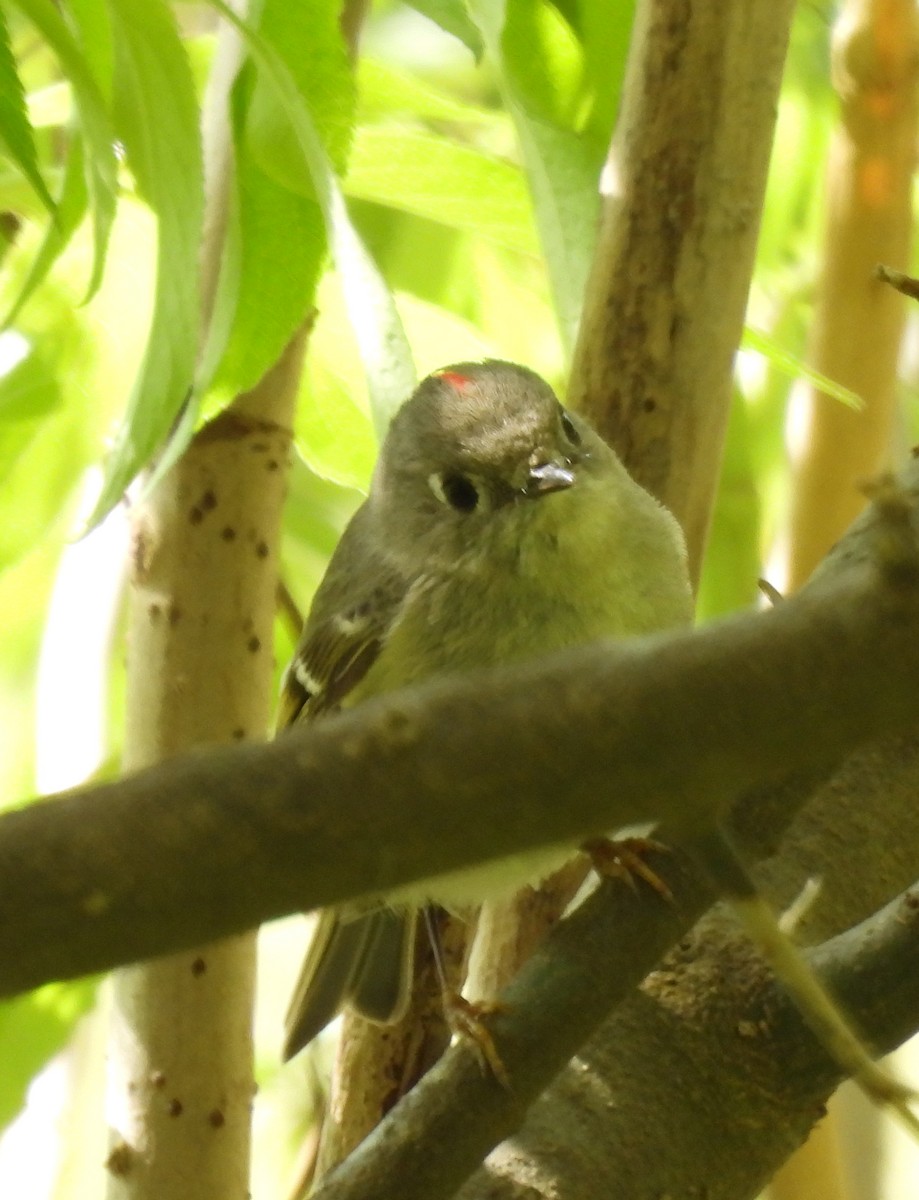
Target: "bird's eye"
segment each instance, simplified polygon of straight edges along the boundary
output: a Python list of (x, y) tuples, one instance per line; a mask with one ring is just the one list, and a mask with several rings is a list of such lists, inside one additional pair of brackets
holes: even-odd
[(565, 409), (561, 409), (561, 420), (562, 428), (567, 438), (572, 445), (578, 446), (582, 443), (582, 438), (570, 415)]
[(479, 494), (477, 489), (468, 477), (458, 472), (448, 472), (441, 475), (432, 475), (429, 481), (433, 491), (437, 497), (458, 511), (464, 513), (469, 513), (475, 510), (479, 502)]

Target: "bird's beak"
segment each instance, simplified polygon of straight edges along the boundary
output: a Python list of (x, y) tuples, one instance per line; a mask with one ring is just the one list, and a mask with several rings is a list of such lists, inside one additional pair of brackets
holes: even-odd
[(528, 498), (535, 498), (551, 492), (563, 490), (572, 486), (576, 480), (576, 476), (570, 465), (562, 465), (556, 462), (549, 461), (530, 469), (526, 483), (523, 489), (523, 495)]

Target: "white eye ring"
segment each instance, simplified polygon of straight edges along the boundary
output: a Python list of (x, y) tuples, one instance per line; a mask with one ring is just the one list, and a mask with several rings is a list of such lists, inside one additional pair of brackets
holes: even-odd
[(441, 474), (435, 472), (428, 476), (428, 483), (431, 490), (437, 499), (444, 504), (448, 503), (446, 496), (443, 489), (443, 483)]
[(563, 408), (561, 410), (561, 420), (562, 428), (569, 442), (573, 445), (580, 446), (582, 442), (581, 434), (568, 411)]
[(428, 478), (428, 483), (438, 500), (458, 512), (466, 514), (473, 512), (479, 505), (480, 497), (479, 490), (469, 478), (461, 472), (432, 473)]

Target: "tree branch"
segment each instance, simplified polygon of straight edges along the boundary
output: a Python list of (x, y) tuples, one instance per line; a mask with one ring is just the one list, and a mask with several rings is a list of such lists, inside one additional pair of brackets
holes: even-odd
[[(443, 681), (388, 696), (269, 744), (216, 748), (173, 760), (118, 782), (76, 791), (0, 817), (0, 994), (193, 945), (289, 912), (341, 901), (530, 846), (563, 841), (635, 821), (658, 819), (676, 840), (715, 819), (744, 790), (804, 768), (834, 762), (860, 744), (918, 721), (919, 594), (909, 570), (895, 571), (895, 547), (910, 531), (874, 504), (807, 589), (769, 613), (726, 620), (702, 630), (622, 645), (598, 644), (527, 665)], [(916, 492), (902, 493), (905, 517), (916, 522)], [(904, 479), (917, 486), (919, 464), (913, 463)]]
[[(615, 1178), (621, 1194), (633, 1200), (656, 1200), (663, 1195), (688, 1194), (695, 1185), (713, 1200), (753, 1197), (824, 1112), (825, 1101), (840, 1078), (789, 1000), (724, 914), (717, 913), (620, 1007), (537, 1102), (520, 1131), (493, 1156), (462, 1192), (463, 1200), (484, 1196), (499, 1200), (559, 1193), (545, 1186), (548, 1180), (570, 1200), (592, 1200), (600, 1180)], [(919, 933), (914, 896), (895, 901), (886, 912), (815, 952), (812, 960), (879, 1048), (890, 1049), (916, 1026), (919, 1012)], [(877, 1005), (877, 982), (896, 976), (899, 986), (888, 1005)], [(584, 1092), (598, 1090), (609, 1099), (605, 1105), (585, 1104)], [(462, 1131), (468, 1110), (461, 1107), (457, 1124)]]
[(789, 29), (795, 5), (789, 0), (749, 0), (745, 5), (685, 3), (681, 0), (645, 0), (637, 5), (621, 108), (604, 176), (602, 218), (569, 385), (569, 400), (591, 418), (639, 481), (677, 515), (687, 537), (692, 578), (698, 579), (730, 405), (731, 365), (740, 337), (753, 265)]
[[(574, 1053), (581, 1051), (528, 1116), (523, 1128), (463, 1191), (463, 1196), (534, 1196), (550, 1180), (574, 1200), (590, 1200), (600, 1181), (614, 1174), (624, 1195), (641, 1200), (677, 1193), (702, 1170), (713, 1198), (753, 1195), (804, 1136), (840, 1077), (788, 998), (720, 913), (618, 1010), (585, 1046), (585, 1005), (595, 1031), (611, 1005), (625, 997), (634, 979), (674, 938), (675, 928), (699, 913), (711, 897), (682, 863), (673, 876), (677, 911), (654, 921), (655, 935), (648, 944), (647, 901), (608, 884), (561, 924), (504, 995), (509, 1011), (493, 1023), (514, 1088), (512, 1095), (482, 1073), (466, 1046), (455, 1047), (401, 1102), (389, 1118), (315, 1193), (316, 1200), (431, 1199), (450, 1196), (493, 1146), (520, 1127), (525, 1111)], [(891, 1049), (916, 1027), (919, 1012), (919, 902), (908, 894), (859, 927), (833, 940), (813, 955), (814, 964), (881, 1049)], [(575, 1103), (584, 1083), (616, 1098), (607, 1106)], [(719, 1145), (718, 1171), (708, 1174), (710, 1146)], [(783, 1114), (781, 1120), (764, 1121), (766, 1111)]]

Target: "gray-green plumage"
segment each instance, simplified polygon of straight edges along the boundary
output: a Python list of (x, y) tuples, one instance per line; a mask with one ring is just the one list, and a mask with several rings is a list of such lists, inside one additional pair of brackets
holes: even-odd
[[(632, 636), (686, 623), (692, 614), (682, 535), (674, 519), (630, 477), (616, 456), (584, 420), (565, 411), (546, 383), (524, 367), (493, 361), (457, 364), (425, 379), (395, 417), (382, 450), (369, 495), (346, 529), (314, 600), (299, 646), (286, 676), (279, 723), (305, 720), (422, 679), (521, 659), (599, 638)], [(297, 1053), (345, 1003), (376, 1020), (395, 1019), (404, 1005), (417, 905), (430, 901), (457, 909), (540, 881), (576, 849), (567, 845), (517, 855), (412, 885), (385, 899), (400, 908), (360, 914), (323, 913), (289, 1011), (285, 1057)]]

